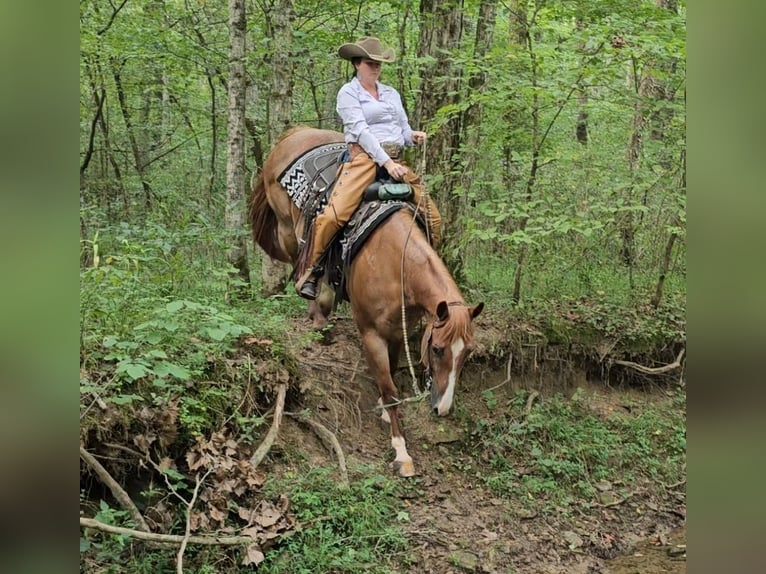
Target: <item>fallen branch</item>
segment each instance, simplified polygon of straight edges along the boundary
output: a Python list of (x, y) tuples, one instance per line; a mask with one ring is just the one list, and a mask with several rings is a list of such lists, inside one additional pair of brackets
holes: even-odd
[(526, 420), (530, 416), (532, 407), (534, 402), (539, 396), (539, 391), (532, 391), (529, 396), (526, 403), (524, 411), (524, 415)]
[(664, 488), (668, 490), (672, 490), (681, 486), (685, 486), (686, 484), (686, 479), (677, 482), (669, 485), (663, 484), (665, 483), (660, 483), (663, 487)]
[(282, 416), (284, 405), (287, 385), (284, 383), (278, 385), (278, 390), (276, 403), (273, 422), (269, 431), (261, 444), (252, 456), (250, 460), (251, 465), (255, 468), (260, 464), (270, 449), (277, 436)]
[(198, 496), (200, 486), (211, 472), (214, 469), (210, 468), (203, 476), (201, 480), (198, 473), (195, 477), (195, 487), (191, 498), (187, 505), (186, 523), (184, 536), (177, 554), (177, 574), (183, 574), (183, 555), (187, 545), (191, 537), (191, 519), (193, 507)]
[(188, 537), (179, 535), (161, 534), (143, 531), (106, 524), (91, 518), (80, 517), (80, 526), (94, 529), (113, 534), (129, 536), (136, 539), (169, 544), (182, 544), (185, 540), (189, 543), (203, 545), (249, 545), (257, 542), (254, 538), (247, 536), (190, 536)]
[(679, 353), (675, 361), (665, 366), (653, 368), (644, 366), (634, 362), (629, 361), (615, 360), (612, 363), (632, 368), (640, 372), (651, 375), (662, 374), (673, 370), (681, 366), (681, 360), (685, 352), (685, 347)]
[(309, 418), (305, 415), (301, 413), (295, 413), (287, 412), (286, 414), (300, 421), (309, 425), (319, 437), (321, 441), (325, 444), (326, 448), (333, 450), (337, 458), (341, 476), (341, 484), (344, 488), (349, 486), (349, 480), (345, 456), (339, 442), (333, 433), (322, 424)]
[(603, 508), (607, 508), (617, 506), (622, 504), (630, 499), (639, 492), (637, 491), (630, 492), (622, 498), (606, 503), (600, 503), (596, 502), (590, 504), (593, 506)]
[(94, 471), (104, 485), (108, 487), (112, 494), (122, 507), (129, 512), (138, 529), (148, 533), (151, 531), (144, 518), (134, 503), (126, 492), (100, 463), (99, 461), (80, 444), (80, 456)]
[(511, 368), (513, 356), (510, 352), (506, 370), (506, 379), (500, 383), (484, 391), (485, 392), (493, 391), (503, 386), (511, 381)]

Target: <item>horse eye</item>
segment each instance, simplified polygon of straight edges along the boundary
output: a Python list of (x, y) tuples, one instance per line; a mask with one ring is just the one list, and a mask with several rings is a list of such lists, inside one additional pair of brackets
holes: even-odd
[(432, 351), (436, 356), (440, 358), (443, 356), (444, 350), (442, 347), (436, 346), (432, 346)]

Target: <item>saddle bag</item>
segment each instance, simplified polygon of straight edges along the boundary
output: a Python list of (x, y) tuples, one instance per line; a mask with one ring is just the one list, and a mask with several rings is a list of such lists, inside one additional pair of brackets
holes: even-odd
[(394, 200), (399, 201), (409, 201), (413, 196), (412, 187), (408, 184), (404, 183), (386, 182), (376, 181), (368, 186), (363, 197), (364, 201), (373, 201), (377, 200), (384, 201)]

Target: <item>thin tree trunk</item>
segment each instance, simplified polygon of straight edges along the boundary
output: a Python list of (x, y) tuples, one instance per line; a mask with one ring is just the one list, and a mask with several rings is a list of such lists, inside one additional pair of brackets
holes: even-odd
[[(623, 195), (623, 205), (629, 208), (633, 206), (643, 144), (643, 138), (646, 121), (645, 101), (651, 90), (651, 82), (648, 74), (640, 70), (637, 61), (633, 57), (632, 62), (632, 79), (635, 90), (635, 99), (631, 133), (625, 156), (631, 180)], [(630, 287), (634, 288), (633, 271), (636, 262), (635, 243), (636, 224), (633, 210), (628, 209), (621, 214), (618, 220), (618, 226), (622, 242), (620, 253), (621, 261), (628, 267)]]
[(206, 70), (207, 80), (211, 96), (210, 108), (211, 124), (211, 143), (208, 182), (207, 203), (209, 208), (213, 196), (216, 173), (218, 128), (217, 112), (217, 92), (214, 80), (209, 70)]
[(86, 152), (80, 167), (80, 190), (84, 189), (85, 185), (85, 173), (88, 168), (94, 152), (94, 144), (97, 125), (102, 115), (104, 104), (106, 97), (106, 93), (103, 87), (97, 90), (94, 85), (93, 95), (95, 106), (96, 107), (89, 132), (88, 145)]
[(235, 291), (240, 297), (246, 293), (244, 287), (250, 284), (245, 227), (245, 209), (244, 200), (245, 178), (244, 146), (245, 116), (245, 51), (246, 29), (245, 6), (244, 0), (229, 0), (229, 71), (228, 94), (227, 186), (226, 195), (225, 224), (229, 237), (230, 245), (227, 255), (228, 262), (235, 268), (242, 284), (236, 286)]
[[(217, 170), (216, 168), (218, 149), (218, 99), (215, 78), (222, 79), (222, 73), (215, 65), (206, 65), (205, 69), (205, 73), (210, 93), (210, 114), (211, 136), (211, 144), (209, 164), (208, 186), (206, 202), (209, 209), (214, 193), (214, 187)], [(195, 18), (194, 32), (201, 46), (207, 49), (208, 43), (198, 26), (198, 22)]]
[[(655, 308), (659, 306), (662, 299), (666, 277), (669, 269), (674, 245), (678, 238), (678, 232), (671, 230), (665, 247), (664, 256), (661, 264), (659, 276), (654, 295), (651, 300), (651, 305)], [(682, 194), (684, 194), (686, 189), (686, 152), (683, 148), (681, 152), (680, 169), (681, 173), (679, 187)], [(673, 223), (678, 228), (681, 224), (680, 217), (676, 216)]]
[[(112, 150), (110, 132), (107, 119), (108, 109), (106, 102), (107, 95), (102, 68), (97, 58), (93, 66), (87, 66), (91, 89), (94, 95), (100, 92), (103, 98), (103, 111), (98, 117), (98, 126), (101, 132), (101, 138), (103, 147), (101, 172), (99, 177), (106, 182), (107, 189), (117, 188), (122, 205), (123, 212), (119, 216), (124, 219), (130, 216), (130, 201), (123, 181), (121, 168)], [(107, 218), (110, 222), (114, 221), (111, 206), (111, 195), (108, 191), (104, 199), (107, 203)], [(114, 173), (114, 181), (109, 175), (109, 171), (106, 162), (111, 166)]]
[[(576, 138), (579, 143), (583, 145), (588, 145), (588, 110), (587, 112), (588, 96), (583, 81), (578, 81), (578, 113), (576, 121)], [(585, 28), (585, 23), (579, 14), (576, 19), (576, 29), (580, 34)], [(581, 41), (578, 47), (580, 52), (585, 52), (585, 42)]]
[[(531, 125), (532, 157), (529, 173), (526, 182), (524, 200), (527, 205), (531, 204), (539, 163), (539, 157), (544, 138), (540, 133), (540, 107), (538, 85), (538, 74), (537, 57), (530, 28), (536, 20), (537, 13), (535, 13), (531, 20), (527, 20), (526, 15), (518, 20), (518, 24), (525, 27), (525, 31), (518, 36), (523, 38), (530, 60), (530, 72), (532, 91)], [(511, 299), (514, 305), (518, 305), (520, 298), (523, 272), (528, 250), (528, 242), (521, 243), (517, 257), (512, 295)], [(526, 215), (520, 218), (517, 229), (524, 233), (530, 216)]]
[(402, 97), (402, 101), (405, 111), (410, 118), (411, 116), (408, 108), (406, 95), (407, 91), (405, 83), (405, 67), (404, 62), (407, 51), (407, 45), (406, 41), (407, 33), (407, 22), (411, 12), (410, 2), (406, 2), (403, 12), (399, 12), (397, 18), (397, 29), (398, 49), (397, 56), (398, 64), (396, 68), (397, 88)]
[(153, 193), (147, 177), (145, 166), (146, 165), (143, 153), (139, 147), (135, 131), (127, 103), (127, 100), (123, 86), (119, 66), (117, 62), (113, 59), (112, 64), (112, 71), (121, 111), (126, 128), (126, 131), (133, 155), (135, 169), (141, 181), (142, 188), (144, 192), (144, 204), (147, 211), (151, 209)]

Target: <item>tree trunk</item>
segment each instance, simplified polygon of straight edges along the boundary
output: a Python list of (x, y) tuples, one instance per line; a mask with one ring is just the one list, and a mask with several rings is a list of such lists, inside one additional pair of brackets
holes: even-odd
[[(651, 305), (655, 308), (659, 306), (663, 296), (665, 280), (669, 269), (674, 245), (678, 238), (678, 233), (673, 229), (671, 229), (666, 245), (657, 283), (654, 295), (651, 300)], [(680, 174), (679, 189), (681, 194), (685, 194), (686, 188), (686, 151), (682, 148), (680, 162)], [(681, 226), (680, 218), (677, 214), (674, 219), (673, 223), (676, 228)]]
[(146, 171), (146, 161), (143, 152), (139, 146), (138, 141), (131, 117), (127, 102), (126, 94), (123, 87), (119, 63), (112, 59), (112, 71), (121, 111), (125, 125), (127, 135), (133, 155), (135, 169), (139, 176), (144, 194), (144, 206), (147, 211), (151, 210), (153, 192), (149, 183)]
[[(586, 146), (588, 142), (588, 110), (587, 112), (588, 96), (582, 80), (578, 82), (578, 113), (576, 121), (576, 138), (579, 143)], [(576, 17), (576, 28), (579, 33), (582, 33), (586, 26), (581, 16)], [(582, 54), (585, 50), (585, 43), (581, 41), (578, 47)]]
[[(463, 149), (463, 165), (461, 183), (465, 198), (469, 194), (474, 177), (474, 172), (480, 150), (479, 142), (482, 116), (482, 106), (480, 98), (485, 90), (487, 79), (486, 64), (485, 60), (493, 44), (497, 0), (482, 0), (479, 10), (474, 47), (474, 59), (476, 71), (467, 80), (469, 97), (476, 100), (464, 111), (461, 122)], [(464, 199), (463, 204), (466, 207)]]
[[(632, 208), (635, 200), (635, 191), (642, 152), (644, 131), (646, 123), (646, 114), (645, 103), (651, 92), (652, 83), (648, 73), (639, 69), (635, 56), (632, 60), (632, 80), (635, 91), (635, 99), (631, 133), (625, 156), (631, 180), (624, 193), (621, 204), (628, 208)], [(633, 286), (633, 269), (635, 265), (636, 254), (635, 239), (636, 225), (634, 212), (630, 209), (620, 214), (617, 223), (622, 243), (620, 251), (621, 260), (628, 268), (631, 289)]]
[(227, 255), (228, 262), (235, 268), (241, 283), (235, 284), (235, 291), (240, 297), (245, 295), (245, 287), (250, 285), (245, 226), (245, 209), (244, 200), (245, 178), (244, 150), (245, 100), (245, 41), (246, 35), (245, 0), (229, 0), (229, 71), (228, 94), (227, 185), (226, 196), (225, 225), (231, 242)]
[(272, 148), (282, 133), (290, 126), (292, 118), (292, 92), (293, 60), (291, 52), (292, 38), (292, 21), (294, 17), (293, 0), (277, 0), (272, 14), (271, 63), (272, 72), (271, 79), (269, 138)]
[[(518, 18), (519, 38), (523, 38), (529, 58), (529, 65), (530, 81), (532, 88), (531, 123), (531, 130), (532, 156), (529, 173), (527, 177), (525, 187), (524, 200), (527, 205), (531, 203), (538, 170), (540, 153), (544, 140), (540, 128), (540, 109), (539, 92), (537, 88), (539, 83), (537, 57), (533, 36), (530, 29), (536, 22), (536, 12), (530, 21), (526, 16)], [(526, 262), (529, 243), (524, 240), (519, 247), (514, 275), (514, 285), (511, 299), (514, 305), (518, 305), (520, 300), (523, 270)], [(519, 219), (517, 230), (525, 232), (529, 218), (528, 214)], [(523, 10), (523, 3), (519, 2), (519, 10)]]
[[(293, 0), (277, 0), (272, 13), (271, 22), (271, 83), (269, 127), (269, 140), (273, 148), (280, 136), (292, 123), (292, 95), (293, 59), (291, 55), (292, 33), (292, 20), (294, 16)], [(267, 296), (279, 293), (284, 290), (289, 273), (289, 266), (264, 254), (262, 258), (261, 273), (262, 293)]]
[[(415, 115), (413, 129), (424, 129), (427, 122), (433, 122), (437, 117), (439, 110), (445, 106), (457, 103), (460, 98), (461, 70), (452, 66), (452, 53), (460, 48), (463, 30), (463, 0), (422, 0), (420, 4), (420, 35), (418, 49), (419, 60), (427, 56), (433, 59), (421, 72), (421, 95)], [(458, 281), (462, 279), (462, 259), (457, 243), (459, 235), (452, 226), (459, 216), (459, 202), (454, 201), (453, 193), (462, 176), (458, 164), (458, 149), (460, 134), (460, 114), (454, 113), (436, 130), (430, 129), (426, 149), (426, 164), (429, 175), (437, 175), (438, 186), (430, 186), (430, 190), (440, 210), (442, 218), (442, 241), (440, 252), (447, 266)]]

